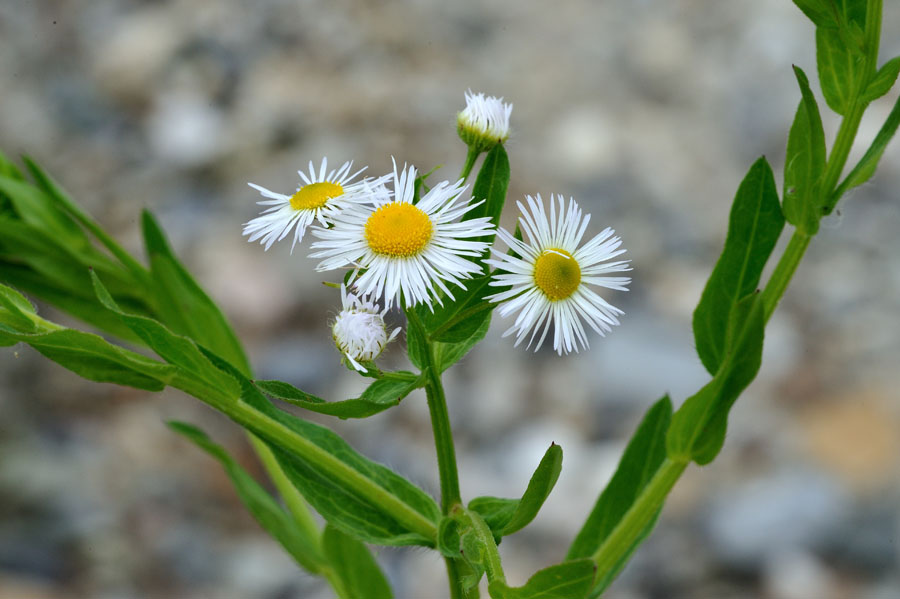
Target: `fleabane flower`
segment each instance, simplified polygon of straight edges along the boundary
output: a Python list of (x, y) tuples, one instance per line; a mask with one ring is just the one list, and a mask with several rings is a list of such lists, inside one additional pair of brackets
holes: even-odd
[(487, 151), (497, 144), (506, 142), (509, 136), (509, 121), (513, 106), (508, 103), (504, 103), (502, 97), (486, 96), (482, 93), (474, 94), (470, 90), (465, 93), (466, 107), (457, 115), (457, 128), (459, 137), (469, 146), (480, 152)]
[(521, 241), (502, 228), (497, 233), (514, 254), (505, 254), (492, 250), (497, 259), (487, 260), (499, 270), (492, 278), (490, 286), (509, 288), (486, 298), (493, 302), (505, 302), (497, 309), (502, 317), (518, 312), (515, 322), (502, 336), (516, 333), (516, 347), (530, 334), (528, 348), (538, 336), (534, 351), (539, 350), (552, 324), (554, 329), (553, 347), (560, 355), (589, 347), (584, 323), (602, 336), (620, 322), (617, 317), (624, 312), (610, 304), (588, 286), (595, 286), (626, 291), (631, 278), (610, 274), (631, 270), (628, 260), (610, 261), (626, 251), (612, 229), (607, 228), (584, 244), (578, 247), (590, 220), (590, 215), (584, 215), (575, 200), (570, 198), (567, 208), (562, 196), (550, 196), (549, 219), (539, 193), (536, 199), (526, 195), (528, 207), (517, 201), (522, 216), (518, 220), (527, 241)]
[(412, 165), (399, 170), (395, 162), (393, 176), (394, 199), (376, 198), (372, 206), (354, 205), (335, 217), (332, 228), (314, 227), (313, 234), (320, 239), (312, 244), (312, 258), (322, 258), (316, 269), (322, 271), (353, 265), (356, 269), (350, 279), (360, 294), (383, 299), (389, 309), (403, 297), (408, 307), (423, 303), (430, 306), (434, 298), (441, 304), (440, 291), (453, 298), (448, 283), (466, 289), (462, 281), (481, 271), (481, 267), (467, 258), (480, 256), (490, 244), (475, 239), (492, 234), (494, 229), (488, 217), (457, 221), (482, 201), (468, 203), (460, 197), (466, 188), (461, 180), (453, 184), (445, 181), (436, 185), (414, 204), (416, 169)]
[(342, 309), (332, 325), (332, 336), (337, 347), (356, 370), (364, 373), (368, 370), (360, 363), (374, 361), (382, 352), (388, 343), (396, 337), (401, 328), (396, 328), (389, 334), (384, 319), (387, 310), (379, 311), (379, 306), (366, 298), (361, 298), (354, 294), (347, 292), (346, 285), (341, 285)]
[(383, 179), (365, 179), (354, 181), (366, 168), (351, 173), (352, 162), (346, 162), (339, 168), (327, 172), (327, 158), (323, 158), (317, 173), (311, 160), (308, 175), (302, 171), (297, 171), (303, 183), (291, 196), (274, 192), (253, 183), (248, 184), (269, 199), (258, 202), (259, 205), (270, 206), (257, 217), (244, 224), (243, 235), (249, 235), (250, 243), (259, 239), (267, 251), (276, 241), (283, 239), (294, 230), (291, 252), (297, 243), (301, 241), (307, 228), (315, 220), (323, 226), (329, 226), (333, 218), (349, 205), (369, 201), (372, 197), (387, 194)]

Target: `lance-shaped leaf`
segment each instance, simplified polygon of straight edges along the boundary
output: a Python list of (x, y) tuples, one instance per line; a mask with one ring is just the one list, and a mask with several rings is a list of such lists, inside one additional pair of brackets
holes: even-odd
[[(616, 527), (659, 468), (666, 456), (666, 435), (672, 416), (672, 405), (668, 396), (664, 396), (648, 410), (628, 444), (613, 476), (599, 497), (592, 511), (570, 547), (566, 559), (588, 558), (594, 554)], [(623, 552), (621, 560), (607, 572), (598, 572), (598, 578), (592, 590), (591, 596), (597, 596), (611, 583), (634, 551), (643, 541), (652, 529), (656, 519), (654, 518), (628, 551)]]
[(469, 502), (469, 509), (479, 514), (489, 526), (494, 536), (498, 539), (522, 529), (533, 520), (552, 490), (561, 472), (562, 452), (561, 447), (552, 442), (531, 478), (524, 494), (519, 500), (490, 497), (478, 497)]
[(334, 432), (280, 410), (270, 403), (251, 382), (218, 356), (202, 350), (213, 363), (240, 382), (242, 391), (240, 404), (228, 414), (269, 445), (286, 475), (306, 499), (330, 524), (362, 541), (386, 545), (434, 545), (441, 512), (434, 499), (410, 482), (389, 469), (362, 456)]
[(830, 213), (842, 195), (848, 190), (864, 183), (872, 177), (887, 146), (895, 134), (900, 124), (900, 98), (897, 99), (892, 110), (867, 151), (856, 166), (850, 172), (831, 197), (825, 212)]
[(861, 49), (852, 33), (862, 31), (856, 23), (852, 23), (853, 27), (817, 27), (816, 32), (816, 48), (817, 64), (821, 88), (828, 106), (839, 115), (846, 116), (854, 99), (859, 80), (863, 75), (863, 58)]
[(345, 534), (331, 525), (327, 525), (322, 536), (322, 544), (327, 558), (341, 582), (348, 597), (363, 599), (391, 599), (393, 595), (387, 580), (369, 550), (364, 544), (352, 537)]
[(111, 344), (99, 336), (61, 327), (37, 317), (30, 303), (20, 294), (6, 286), (0, 284), (0, 336), (5, 346), (18, 341), (27, 343), (43, 355), (89, 380), (119, 384), (152, 391), (162, 390), (176, 375), (176, 368)]
[(268, 395), (314, 412), (336, 416), (343, 419), (352, 418), (365, 418), (395, 406), (413, 390), (420, 386), (417, 377), (411, 373), (402, 373), (409, 376), (402, 378), (383, 378), (375, 381), (357, 398), (334, 402), (329, 402), (305, 392), (286, 382), (274, 380), (258, 380), (253, 383)]
[(304, 531), (278, 503), (221, 446), (215, 443), (200, 429), (188, 424), (174, 421), (169, 423), (170, 428), (194, 443), (220, 462), (235, 488), (242, 502), (257, 521), (271, 536), (275, 538), (300, 565), (311, 573), (319, 573), (326, 559), (319, 547), (318, 540), (309, 538)]
[(204, 383), (224, 397), (235, 398), (239, 395), (240, 389), (236, 380), (212, 364), (206, 356), (191, 339), (173, 333), (160, 323), (148, 317), (128, 314), (120, 309), (96, 274), (92, 271), (91, 276), (97, 297), (104, 306), (116, 315), (155, 352), (167, 362), (174, 365), (187, 375)]
[[(486, 155), (472, 190), (472, 199), (476, 202), (484, 199), (484, 202), (471, 210), (464, 218), (469, 219), (484, 217), (489, 217), (494, 226), (498, 226), (502, 210), (505, 203), (510, 177), (510, 167), (508, 157), (502, 144), (497, 144)], [(479, 239), (488, 242), (492, 241), (493, 235)]]
[(187, 335), (200, 344), (213, 349), (246, 375), (250, 375), (250, 367), (240, 343), (231, 327), (219, 308), (197, 283), (179, 261), (170, 248), (163, 232), (151, 214), (145, 210), (142, 216), (143, 235), (150, 264), (154, 290), (165, 321), (176, 332)]
[(727, 344), (728, 352), (722, 366), (712, 380), (697, 393), (688, 399), (674, 415), (668, 432), (666, 444), (668, 456), (674, 460), (682, 461), (691, 459), (702, 465), (713, 460), (723, 446), (726, 430), (728, 413), (736, 399), (755, 377), (760, 367), (765, 323), (763, 303), (758, 293), (754, 294), (741, 301), (731, 315)]
[(491, 582), (488, 587), (491, 599), (584, 599), (590, 591), (594, 581), (596, 565), (589, 559), (577, 559), (552, 566), (541, 570), (536, 573), (521, 587), (511, 587), (500, 581)]
[(723, 251), (705, 287), (693, 317), (693, 327), (697, 352), (704, 366), (713, 376), (718, 371), (727, 350), (726, 339), (730, 318), (739, 300), (756, 290), (764, 267), (785, 225), (771, 169), (765, 158), (760, 158), (750, 169), (738, 189), (730, 213), (728, 233)]
[(794, 4), (818, 27), (837, 27), (836, 15), (833, 9), (833, 2), (830, 0), (793, 0)]
[(74, 220), (59, 208), (51, 197), (38, 188), (26, 182), (8, 177), (0, 176), (0, 193), (9, 198), (16, 212), (22, 221), (46, 233), (56, 239), (59, 244), (71, 248), (74, 253), (91, 249), (91, 245), (86, 235)]
[(818, 108), (805, 73), (798, 67), (794, 66), (794, 71), (800, 87), (802, 95), (788, 139), (784, 172), (784, 218), (810, 237), (817, 232), (824, 205), (821, 195), (821, 181), (826, 161), (826, 152), (824, 132)]
[(465, 281), (466, 290), (458, 293), (455, 302), (445, 302), (444, 307), (437, 307), (433, 313), (423, 306), (416, 309), (430, 340), (448, 343), (458, 343), (467, 341), (491, 316), (491, 312), (496, 304), (488, 302), (485, 297), (493, 292), (489, 286), (490, 275), (481, 275), (470, 281)]
[(888, 93), (895, 83), (900, 72), (900, 57), (895, 57), (883, 65), (877, 72), (875, 76), (869, 83), (861, 97), (861, 101), (867, 103), (875, 100)]

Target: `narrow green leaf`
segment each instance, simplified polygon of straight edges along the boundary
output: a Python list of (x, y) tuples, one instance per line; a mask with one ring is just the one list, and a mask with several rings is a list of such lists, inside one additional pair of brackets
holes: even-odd
[(311, 573), (319, 573), (325, 559), (318, 545), (318, 539), (310, 539), (284, 509), (221, 446), (213, 442), (201, 429), (185, 423), (172, 421), (167, 424), (171, 429), (194, 443), (220, 462), (235, 488), (243, 504), (263, 528), (284, 547), (297, 563)]
[(801, 90), (802, 96), (789, 136), (787, 147), (784, 174), (784, 195), (783, 206), (785, 219), (811, 237), (817, 232), (822, 211), (820, 196), (821, 181), (826, 162), (826, 152), (824, 132), (818, 108), (805, 73), (798, 67), (794, 66), (794, 71)]
[[(465, 220), (484, 217), (489, 217), (494, 226), (498, 226), (502, 210), (505, 203), (510, 177), (510, 169), (508, 157), (502, 144), (497, 144), (486, 155), (472, 190), (472, 198), (474, 202), (485, 200), (482, 204), (478, 205), (465, 215)], [(494, 235), (479, 238), (479, 240), (491, 242)]]
[(437, 342), (433, 342), (435, 357), (435, 362), (438, 366), (441, 373), (463, 358), (471, 349), (472, 347), (484, 338), (490, 326), (490, 312), (487, 312), (488, 317), (480, 320), (480, 325), (468, 337), (461, 341), (452, 343)]
[(161, 228), (149, 212), (145, 210), (142, 215), (142, 226), (147, 253), (151, 264), (151, 275), (155, 284), (154, 289), (160, 302), (165, 322), (176, 332), (187, 335), (200, 344), (211, 348), (237, 367), (245, 375), (250, 376), (250, 366), (240, 342), (220, 309), (197, 283), (179, 261), (172, 251)]
[(219, 367), (239, 381), (242, 391), (240, 401), (304, 439), (315, 447), (315, 453), (322, 457), (314, 460), (301, 457), (272, 437), (272, 431), (246, 422), (240, 422), (269, 445), (287, 476), (311, 505), (332, 525), (362, 541), (385, 545), (433, 545), (433, 539), (427, 538), (403, 524), (395, 514), (384, 510), (369, 497), (347, 484), (340, 474), (329, 466), (325, 457), (342, 465), (403, 504), (408, 512), (417, 514), (418, 519), (432, 523), (436, 529), (441, 516), (440, 511), (433, 498), (404, 478), (389, 469), (362, 456), (334, 432), (275, 408), (250, 381), (227, 362), (201, 348), (205, 355)]
[(836, 14), (832, 7), (832, 3), (828, 0), (793, 0), (794, 4), (818, 27), (837, 27)]
[(4, 285), (0, 285), (0, 323), (8, 327), (13, 330), (26, 333), (31, 333), (37, 331), (37, 324), (32, 318), (36, 313), (32, 304), (22, 295), (13, 289)]
[(19, 332), (0, 323), (0, 335), (28, 344), (47, 358), (89, 380), (123, 385), (150, 391), (160, 391), (175, 377), (175, 368), (113, 345), (96, 335), (70, 329), (65, 329), (42, 333), (31, 334)]
[(561, 563), (541, 570), (536, 573), (521, 587), (510, 587), (505, 583), (498, 581), (491, 582), (488, 587), (489, 593), (492, 599), (584, 599), (589, 592), (593, 584), (595, 573), (595, 565), (591, 559), (579, 559)]
[(665, 441), (672, 415), (672, 405), (668, 396), (664, 396), (648, 410), (628, 444), (621, 458), (615, 473), (599, 497), (592, 511), (573, 542), (567, 554), (567, 559), (574, 559), (593, 555), (619, 522), (662, 463), (666, 456)]
[(391, 599), (393, 595), (387, 580), (368, 548), (361, 542), (345, 534), (329, 524), (325, 529), (322, 538), (322, 545), (328, 559), (349, 596), (355, 599)]
[(723, 251), (707, 283), (693, 317), (693, 327), (697, 351), (704, 366), (713, 375), (717, 372), (727, 351), (726, 336), (730, 316), (739, 300), (756, 290), (765, 264), (772, 251), (783, 228), (784, 222), (771, 168), (763, 156), (751, 168), (738, 188), (730, 213), (728, 233)]
[(253, 383), (266, 394), (314, 412), (336, 416), (343, 419), (352, 418), (365, 418), (395, 406), (413, 390), (419, 386), (418, 378), (409, 373), (412, 378), (406, 380), (386, 378), (376, 380), (356, 399), (333, 402), (329, 402), (305, 392), (285, 382), (274, 380), (258, 380)]
[(825, 27), (818, 27), (816, 31), (816, 47), (818, 72), (823, 94), (829, 107), (839, 115), (845, 116), (849, 110), (859, 79), (863, 74), (862, 53), (860, 47), (849, 38), (844, 29)]
[(728, 353), (720, 369), (710, 382), (686, 401), (674, 415), (666, 440), (667, 453), (672, 460), (684, 460), (691, 459), (702, 465), (711, 462), (721, 449), (725, 437), (728, 412), (740, 394), (754, 378), (760, 367), (765, 323), (763, 303), (759, 294), (753, 294), (740, 302), (731, 316), (728, 334)]
[(508, 500), (491, 497), (480, 497), (472, 500), (469, 504), (469, 509), (481, 515), (497, 539), (509, 535), (522, 529), (534, 519), (555, 485), (561, 471), (563, 453), (560, 447), (553, 442), (546, 452), (530, 480), (525, 492), (520, 500)]
[(861, 101), (867, 103), (875, 100), (888, 93), (893, 86), (900, 72), (900, 57), (895, 57), (883, 65), (877, 72), (874, 78), (870, 82), (861, 97)]
[(21, 181), (24, 180), (21, 170), (0, 151), (0, 176), (2, 176)]
[(838, 187), (830, 199), (825, 213), (830, 213), (842, 195), (849, 189), (863, 184), (873, 176), (880, 160), (888, 144), (895, 134), (900, 124), (900, 98), (897, 99), (892, 110), (867, 151), (857, 164)]
[(46, 233), (63, 245), (77, 252), (90, 248), (90, 243), (86, 235), (78, 225), (64, 212), (60, 210), (51, 197), (29, 183), (5, 176), (0, 176), (0, 193), (9, 198), (16, 212), (23, 221)]
[(155, 352), (167, 362), (176, 366), (194, 378), (202, 381), (227, 397), (238, 397), (240, 389), (236, 380), (212, 364), (206, 356), (191, 339), (173, 333), (157, 321), (147, 317), (129, 314), (122, 311), (118, 306), (95, 273), (91, 271), (91, 277), (97, 297), (102, 305), (115, 314)]

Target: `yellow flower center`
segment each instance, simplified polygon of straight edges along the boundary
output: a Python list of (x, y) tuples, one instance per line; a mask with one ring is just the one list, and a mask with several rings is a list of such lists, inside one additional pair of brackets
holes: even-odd
[(426, 213), (412, 204), (399, 202), (392, 202), (379, 207), (368, 219), (365, 225), (365, 235), (368, 245), (375, 253), (396, 258), (408, 258), (421, 252), (431, 238), (433, 230), (432, 222)]
[(576, 260), (567, 251), (556, 248), (551, 248), (543, 252), (537, 259), (535, 263), (534, 278), (536, 286), (552, 301), (556, 301), (565, 299), (572, 295), (578, 287), (581, 281), (581, 270)]
[(290, 204), (294, 210), (313, 210), (323, 207), (329, 199), (340, 196), (344, 193), (343, 187), (339, 183), (325, 182), (317, 182), (301, 187), (290, 199)]

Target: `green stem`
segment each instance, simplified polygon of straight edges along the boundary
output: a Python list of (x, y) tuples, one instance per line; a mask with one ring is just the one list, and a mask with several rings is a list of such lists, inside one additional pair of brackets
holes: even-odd
[[(421, 368), (425, 377), (425, 390), (433, 431), (439, 471), (442, 513), (448, 515), (454, 507), (461, 505), (461, 498), (455, 452), (445, 394), (434, 356), (434, 347), (413, 307), (406, 310), (409, 326), (424, 345), (424, 361)], [(454, 559), (445, 557), (450, 587), (451, 599), (463, 599), (466, 595), (461, 583), (458, 567)]]
[(235, 421), (258, 434), (262, 433), (274, 442), (293, 452), (303, 459), (329, 471), (332, 475), (348, 487), (358, 492), (393, 517), (407, 528), (432, 541), (436, 540), (437, 530), (433, 522), (410, 507), (391, 493), (350, 466), (278, 421), (242, 402), (235, 402), (226, 406), (216, 406)]
[(642, 490), (639, 496), (592, 557), (598, 568), (598, 579), (616, 567), (625, 551), (632, 547), (662, 505), (671, 489), (687, 466), (688, 461), (676, 461), (666, 458), (653, 477)]
[(767, 322), (777, 306), (805, 252), (812, 238), (796, 229), (784, 253), (781, 257), (762, 294), (765, 321)]
[(460, 178), (464, 181), (467, 179), (480, 153), (480, 152), (473, 147), (469, 145), (467, 154), (466, 161), (460, 174)]

